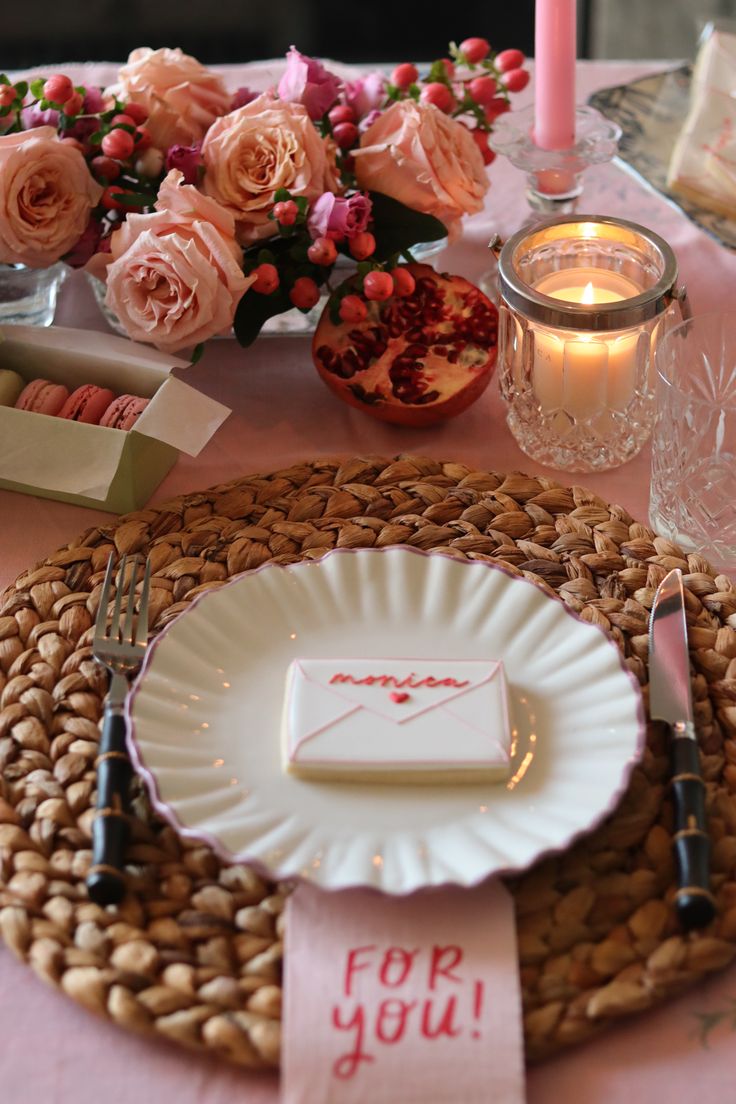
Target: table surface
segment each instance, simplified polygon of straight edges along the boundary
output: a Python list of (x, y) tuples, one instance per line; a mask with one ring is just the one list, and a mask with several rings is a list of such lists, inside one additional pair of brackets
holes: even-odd
[[(620, 502), (636, 519), (647, 520), (649, 450), (619, 470), (590, 476), (568, 475), (545, 469), (521, 453), (506, 427), (495, 383), (469, 411), (454, 421), (422, 431), (382, 425), (337, 401), (316, 378), (306, 338), (263, 338), (247, 351), (228, 341), (212, 342), (187, 379), (233, 409), (232, 416), (196, 460), (183, 456), (152, 498), (153, 504), (252, 472), (273, 470), (303, 459), (332, 455), (416, 453), (460, 461), (478, 468), (544, 474), (564, 483), (583, 483), (610, 502)], [(136, 1038), (91, 1015), (42, 983), (0, 945), (0, 1084), (8, 1104), (92, 1104), (102, 1098), (109, 1104), (174, 1098), (181, 1104), (229, 1104), (235, 1098), (253, 1104), (277, 1104), (278, 1086), (276, 1075), (255, 1075), (155, 1040)], [(661, 1097), (671, 1104), (690, 1103), (695, 1090), (701, 1104), (722, 1104), (735, 1098), (736, 968), (730, 969), (658, 1011), (612, 1029), (598, 1039), (529, 1070), (527, 1086), (529, 1104), (555, 1104), (574, 1097), (583, 1104), (629, 1104)], [(736, 252), (728, 251), (695, 227), (683, 214), (615, 164), (593, 168), (587, 173), (582, 209), (627, 218), (654, 229), (673, 246), (695, 313), (731, 309), (736, 276)], [(0, 590), (25, 569), (110, 515), (43, 499), (0, 491)], [(486, 244), (494, 231), (507, 238), (526, 218), (522, 176), (501, 158), (490, 169), (491, 186), (484, 211), (466, 222), (463, 239), (443, 254), (441, 268), (477, 280), (489, 266)], [(107, 330), (82, 275), (75, 272), (65, 284), (55, 322), (61, 325)], [(662, 67), (663, 63), (589, 62), (578, 66), (578, 101), (583, 102), (595, 89), (625, 82)], [(247, 72), (244, 66), (220, 67), (229, 86), (269, 82), (273, 71), (265, 64)], [(114, 66), (62, 67), (76, 79), (105, 84), (113, 78)], [(519, 107), (532, 100), (533, 83), (518, 100)]]

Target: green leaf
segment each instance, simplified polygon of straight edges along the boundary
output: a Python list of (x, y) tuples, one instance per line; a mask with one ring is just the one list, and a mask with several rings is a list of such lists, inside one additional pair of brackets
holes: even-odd
[(0, 84), (3, 84), (8, 85), (11, 83), (8, 77), (5, 73), (0, 73)]
[(122, 205), (136, 208), (140, 207), (153, 206), (157, 196), (153, 193), (133, 193), (127, 192), (115, 195), (115, 200)]
[(287, 201), (292, 198), (290, 192), (285, 188), (279, 188), (274, 194), (274, 200), (277, 202)]
[(239, 344), (244, 347), (250, 346), (258, 336), (262, 327), (269, 318), (289, 310), (294, 306), (281, 285), (270, 295), (261, 295), (250, 290), (241, 299), (236, 310), (234, 321), (234, 331)]
[(43, 95), (43, 88), (45, 82), (43, 78), (39, 78), (30, 82), (30, 88), (31, 92), (36, 99), (42, 99)]
[(12, 106), (8, 105), (0, 108), (0, 117), (5, 117), (9, 114)]
[(15, 85), (16, 93), (21, 99), (24, 98), (28, 91), (28, 81), (20, 81)]
[(373, 224), (372, 231), (376, 240), (376, 250), (372, 259), (376, 261), (384, 261), (393, 254), (405, 251), (415, 244), (440, 240), (447, 235), (447, 230), (443, 223), (432, 216), (412, 210), (396, 200), (377, 192), (371, 192)]

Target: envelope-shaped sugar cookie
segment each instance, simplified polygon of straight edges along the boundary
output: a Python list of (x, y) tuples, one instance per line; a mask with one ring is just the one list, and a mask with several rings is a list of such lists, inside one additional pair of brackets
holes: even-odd
[(301, 777), (324, 780), (394, 782), (479, 782), (507, 777), (510, 767), (510, 730), (503, 664), (499, 661), (396, 659), (295, 659), (289, 667), (283, 717), (282, 747), (284, 769)]

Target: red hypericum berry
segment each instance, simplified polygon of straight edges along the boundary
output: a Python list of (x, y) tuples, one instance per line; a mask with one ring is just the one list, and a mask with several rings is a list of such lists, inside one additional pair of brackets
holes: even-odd
[(87, 152), (84, 144), (74, 137), (64, 137), (60, 141), (66, 145), (76, 149), (84, 155)]
[(527, 85), (531, 76), (528, 71), (520, 68), (505, 71), (500, 79), (504, 87), (511, 93), (517, 93), (522, 91)]
[(15, 100), (17, 95), (15, 87), (12, 85), (1, 84), (0, 87), (0, 108), (11, 106)]
[(121, 167), (119, 163), (111, 158), (106, 156), (101, 155), (93, 158), (90, 164), (94, 175), (99, 178), (102, 177), (109, 181), (114, 181), (120, 175)]
[(112, 130), (102, 138), (101, 145), (102, 152), (106, 155), (119, 160), (124, 160), (130, 157), (134, 150), (135, 144), (133, 136), (127, 131), (122, 129), (117, 128)]
[(363, 291), (367, 299), (378, 301), (384, 301), (388, 299), (393, 295), (394, 289), (394, 282), (392, 276), (388, 273), (377, 269), (366, 274), (363, 281)]
[(366, 230), (353, 236), (348, 243), (349, 250), (352, 256), (358, 261), (363, 261), (374, 254), (376, 247), (376, 241), (374, 235)]
[(525, 60), (525, 56), (521, 50), (515, 49), (507, 49), (496, 55), (494, 62), (496, 69), (500, 72), (505, 72), (522, 67)]
[(75, 91), (73, 84), (69, 77), (62, 74), (54, 74), (43, 84), (43, 96), (46, 100), (63, 105), (71, 98)]
[(272, 263), (262, 263), (253, 270), (252, 275), (256, 275), (256, 279), (252, 286), (252, 290), (260, 294), (268, 295), (275, 291), (278, 287), (280, 282), (278, 270)]
[(418, 80), (419, 74), (417, 67), (410, 63), (402, 63), (395, 67), (391, 74), (390, 79), (391, 83), (401, 90), (405, 90)]
[(315, 306), (318, 302), (320, 297), (320, 292), (318, 287), (314, 280), (309, 277), (299, 277), (295, 282), (289, 293), (289, 297), (294, 306), (302, 310), (308, 310)]
[(133, 136), (136, 151), (140, 152), (149, 148), (152, 143), (152, 137), (148, 128), (144, 126), (138, 126)]
[(364, 301), (358, 295), (347, 295), (341, 300), (338, 311), (340, 319), (347, 323), (361, 323), (367, 316), (368, 310)]
[(445, 70), (447, 77), (451, 79), (455, 73), (455, 66), (452, 60), (448, 58), (442, 58), (440, 60)]
[(132, 102), (125, 105), (124, 113), (133, 120), (133, 125), (139, 125), (145, 122), (148, 117), (148, 112), (144, 106), (134, 102)]
[(137, 126), (136, 122), (133, 117), (126, 112), (117, 114), (111, 119), (111, 127), (120, 126), (126, 126), (133, 129)]
[(291, 226), (295, 224), (299, 211), (296, 203), (292, 200), (278, 202), (274, 205), (273, 212), (275, 220), (283, 226)]
[(334, 264), (337, 258), (337, 249), (333, 240), (326, 237), (318, 237), (310, 246), (307, 251), (308, 259), (314, 264), (322, 266), (328, 266)]
[(336, 125), (333, 130), (333, 136), (338, 145), (342, 149), (347, 149), (353, 146), (357, 142), (359, 135), (358, 127), (352, 122), (341, 122)]
[(496, 118), (510, 110), (510, 103), (502, 97), (497, 96), (484, 107), (484, 113), (486, 118), (489, 122), (493, 122)]
[(420, 95), (420, 101), (428, 104), (432, 104), (442, 112), (449, 113), (455, 105), (455, 100), (451, 91), (448, 86), (440, 82), (431, 82), (423, 86)]
[(328, 113), (329, 120), (333, 127), (340, 123), (351, 122), (355, 122), (355, 112), (352, 107), (346, 104), (341, 104), (332, 108)]
[(466, 87), (468, 91), (476, 103), (483, 105), (489, 104), (496, 98), (497, 92), (497, 85), (495, 79), (489, 76), (479, 76), (471, 80)]
[(416, 282), (414, 277), (406, 267), (398, 267), (392, 270), (390, 274), (393, 280), (394, 286), (394, 294), (399, 297), (405, 297), (411, 295), (414, 291), (416, 286)]
[(103, 207), (108, 210), (126, 210), (127, 206), (119, 202), (116, 197), (127, 194), (126, 189), (116, 185), (111, 185), (105, 189), (100, 201)]
[(476, 37), (472, 37), (463, 41), (460, 45), (460, 50), (470, 64), (477, 64), (489, 55), (490, 49), (490, 45), (488, 41), (482, 38)]
[(64, 113), (69, 116), (76, 116), (83, 110), (83, 97), (76, 91), (64, 102)]
[(483, 158), (484, 165), (488, 165), (492, 163), (496, 156), (495, 152), (489, 148), (487, 135), (483, 130), (477, 129), (471, 130), (471, 135), (477, 146)]

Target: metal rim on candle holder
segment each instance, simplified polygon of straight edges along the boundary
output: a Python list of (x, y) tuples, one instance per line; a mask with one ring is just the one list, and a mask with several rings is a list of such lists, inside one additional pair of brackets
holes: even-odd
[[(499, 288), (502, 297), (509, 306), (531, 320), (553, 327), (598, 331), (608, 331), (629, 328), (651, 320), (663, 312), (673, 300), (684, 298), (684, 289), (675, 288), (678, 275), (676, 258), (670, 246), (656, 233), (633, 222), (607, 216), (589, 215), (575, 215), (546, 221), (533, 227), (520, 230), (503, 245), (498, 262)], [(523, 247), (526, 252), (536, 244), (576, 237), (582, 239), (602, 237), (617, 241), (646, 253), (656, 261), (661, 274), (654, 284), (635, 297), (592, 307), (585, 304), (567, 303), (539, 292), (518, 274), (518, 261)]]

